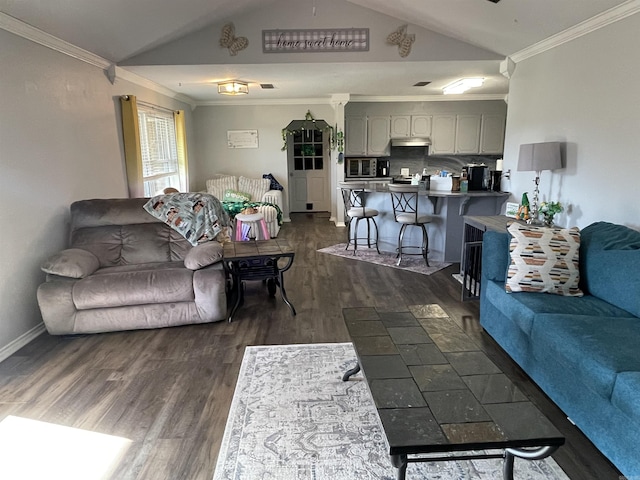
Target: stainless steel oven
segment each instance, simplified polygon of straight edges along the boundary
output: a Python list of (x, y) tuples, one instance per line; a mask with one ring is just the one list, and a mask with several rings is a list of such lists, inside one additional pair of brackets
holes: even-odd
[(346, 177), (350, 178), (365, 177), (377, 177), (377, 158), (346, 158)]

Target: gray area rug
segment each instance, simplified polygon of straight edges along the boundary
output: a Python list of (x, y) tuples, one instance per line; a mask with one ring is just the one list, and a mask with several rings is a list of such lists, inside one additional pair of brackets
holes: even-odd
[[(355, 353), (351, 343), (302, 345), (258, 346), (246, 348), (217, 463), (214, 480), (394, 480), (397, 470), (391, 466), (381, 425), (366, 383), (359, 374), (342, 383), (341, 375), (355, 364)], [(502, 460), (494, 459), (429, 463), (410, 463), (407, 472), (407, 479), (470, 480), (493, 480), (502, 478)], [(539, 461), (515, 460), (515, 477), (519, 480), (569, 480), (552, 458)]]
[(370, 249), (366, 247), (359, 246), (354, 256), (353, 245), (347, 250), (345, 250), (346, 242), (317, 250), (320, 252), (347, 258), (400, 269), (428, 275), (432, 274), (444, 268), (448, 267), (452, 263), (437, 262), (429, 259), (430, 266), (427, 267), (422, 257), (418, 256), (404, 256), (400, 266), (396, 265), (397, 259), (395, 253), (383, 252), (378, 254), (374, 247)]

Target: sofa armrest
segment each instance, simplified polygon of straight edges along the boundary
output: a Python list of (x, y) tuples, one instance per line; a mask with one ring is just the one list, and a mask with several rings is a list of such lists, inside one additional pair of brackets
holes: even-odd
[(94, 273), (100, 266), (98, 258), (92, 253), (86, 250), (75, 248), (63, 250), (51, 256), (42, 263), (41, 268), (45, 273), (59, 276), (79, 279), (84, 278)]
[(269, 203), (276, 205), (282, 210), (283, 206), (282, 191), (278, 190), (268, 190), (263, 196), (261, 200), (262, 202)]
[(509, 249), (510, 237), (509, 233), (503, 232), (488, 231), (483, 234), (482, 259), (482, 268), (481, 273), (483, 282), (487, 280), (502, 282), (506, 282), (507, 271), (510, 261)]
[(223, 247), (218, 241), (210, 241), (209, 242), (203, 243), (193, 247), (186, 255), (184, 261), (185, 267), (190, 270), (198, 270), (221, 261), (223, 257)]

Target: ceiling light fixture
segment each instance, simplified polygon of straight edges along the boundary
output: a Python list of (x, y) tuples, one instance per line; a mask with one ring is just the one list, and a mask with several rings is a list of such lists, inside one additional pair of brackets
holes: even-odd
[(482, 86), (485, 78), (464, 78), (443, 87), (443, 92), (445, 95), (450, 94), (461, 94), (465, 92), (471, 88), (476, 88)]
[(248, 94), (249, 92), (247, 83), (235, 80), (231, 81), (223, 82), (218, 83), (218, 93), (225, 95), (237, 95)]

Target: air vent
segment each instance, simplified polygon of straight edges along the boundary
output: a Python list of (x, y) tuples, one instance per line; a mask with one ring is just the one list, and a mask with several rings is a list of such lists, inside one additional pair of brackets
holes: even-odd
[(413, 85), (413, 86), (418, 87), (422, 87), (430, 84), (432, 82), (428, 81), (420, 81)]
[(263, 89), (273, 89), (275, 88), (273, 84), (264, 83), (263, 85), (261, 82), (260, 87)]

